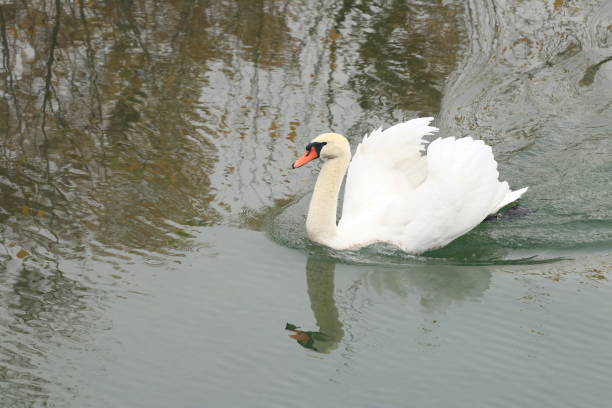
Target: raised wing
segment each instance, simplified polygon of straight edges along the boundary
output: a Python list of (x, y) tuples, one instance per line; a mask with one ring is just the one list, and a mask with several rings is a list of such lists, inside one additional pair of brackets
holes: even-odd
[(426, 159), (428, 172), (427, 178), (410, 197), (411, 204), (396, 201), (384, 210), (388, 213), (404, 212), (408, 207), (415, 215), (407, 224), (388, 232), (389, 236), (383, 240), (389, 240), (406, 251), (417, 253), (443, 246), (477, 226), (486, 216), (521, 196), (527, 188), (511, 193), (507, 182), (499, 182), (497, 167), (491, 148), (482, 141), (469, 137), (458, 139), (450, 137), (437, 139), (428, 146)]
[(365, 136), (358, 146), (348, 169), (344, 195), (342, 218), (355, 216), (359, 216), (362, 211), (369, 212), (369, 208), (381, 206), (380, 199), (391, 200), (400, 192), (408, 190), (414, 190), (427, 176), (426, 162), (421, 153), (426, 142), (423, 137), (438, 131), (438, 129), (428, 125), (434, 119), (429, 117), (410, 120), (393, 126), (384, 131), (380, 128)]
[(415, 119), (395, 125), (382, 132), (380, 128), (365, 136), (357, 148), (349, 167), (346, 181), (342, 213), (342, 217), (338, 226), (342, 235), (350, 235), (357, 240), (364, 236), (372, 238), (373, 229), (385, 207), (402, 197), (406, 197), (427, 178), (427, 164), (422, 154), (426, 141), (422, 138), (439, 130), (429, 125), (433, 117)]
[(512, 192), (507, 182), (499, 182), (497, 167), (491, 148), (481, 141), (470, 138), (439, 138), (428, 145), (426, 157), (421, 155), (424, 143), (422, 137), (438, 130), (429, 126), (431, 117), (407, 122), (393, 127), (384, 132), (375, 131), (361, 143), (350, 166), (346, 186), (343, 215), (338, 226), (338, 233), (346, 248), (358, 247), (381, 241), (391, 243), (410, 253), (417, 253), (443, 246), (477, 226), (484, 218), (522, 195), (527, 188)]

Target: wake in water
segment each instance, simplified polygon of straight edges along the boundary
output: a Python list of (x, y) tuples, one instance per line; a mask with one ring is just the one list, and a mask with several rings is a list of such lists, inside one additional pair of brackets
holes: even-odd
[(406, 265), (422, 264), (443, 265), (519, 265), (549, 263), (563, 260), (568, 258), (557, 256), (543, 258), (538, 253), (525, 255), (525, 248), (513, 241), (513, 247), (505, 246), (494, 240), (488, 238), (486, 233), (491, 225), (496, 228), (511, 227), (512, 223), (535, 212), (519, 206), (508, 209), (486, 223), (482, 224), (472, 232), (454, 241), (444, 248), (418, 255), (411, 255), (390, 244), (376, 243), (360, 249), (340, 251), (312, 242), (306, 236), (304, 225), (306, 208), (310, 197), (306, 195), (271, 215), (267, 222), (267, 234), (275, 241), (284, 246), (304, 250), (311, 254), (349, 264)]

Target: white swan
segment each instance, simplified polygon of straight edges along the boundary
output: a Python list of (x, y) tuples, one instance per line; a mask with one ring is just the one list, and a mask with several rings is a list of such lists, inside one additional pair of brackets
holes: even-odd
[[(355, 249), (378, 242), (390, 243), (411, 254), (416, 254), (444, 246), (474, 228), (486, 217), (519, 198), (528, 188), (511, 191), (507, 182), (499, 182), (497, 167), (491, 148), (482, 141), (470, 138), (439, 138), (429, 144), (426, 156), (420, 153), (425, 150), (423, 137), (439, 130), (429, 125), (433, 118), (419, 118), (395, 125), (384, 131), (379, 129), (364, 137), (351, 161), (350, 145), (345, 137), (335, 133), (321, 134), (307, 145), (305, 154), (292, 164), (294, 169), (320, 157), (324, 162), (314, 188), (306, 222), (307, 235), (311, 240), (338, 250)], [(348, 173), (345, 188), (342, 217), (336, 225), (338, 195), (347, 169)]]

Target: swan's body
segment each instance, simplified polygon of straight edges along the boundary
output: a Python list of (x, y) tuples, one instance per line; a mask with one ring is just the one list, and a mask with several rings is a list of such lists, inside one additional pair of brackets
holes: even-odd
[[(470, 138), (439, 138), (429, 144), (426, 155), (422, 154), (426, 141), (422, 138), (435, 132), (437, 128), (429, 126), (432, 118), (420, 118), (396, 125), (384, 131), (379, 129), (366, 136), (358, 146), (352, 160), (348, 141), (341, 135), (333, 133), (322, 134), (313, 140), (304, 156), (293, 164), (298, 167), (320, 156), (324, 161), (313, 192), (306, 223), (307, 234), (311, 240), (338, 250), (355, 249), (378, 242), (390, 243), (409, 253), (416, 254), (443, 246), (474, 228), (487, 217), (520, 197), (528, 188), (511, 192), (507, 182), (498, 181), (497, 165), (490, 147), (481, 141)], [(336, 226), (337, 202), (341, 185), (347, 171), (342, 217)]]

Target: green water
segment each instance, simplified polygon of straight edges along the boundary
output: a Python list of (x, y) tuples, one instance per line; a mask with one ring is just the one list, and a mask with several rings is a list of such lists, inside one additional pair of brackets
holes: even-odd
[[(133, 1), (57, 1), (3, 2), (0, 11), (0, 407), (309, 407), (608, 407), (611, 399), (612, 271), (612, 5), (607, 1), (412, 1)], [(525, 214), (488, 221), (444, 248), (414, 258), (381, 245), (354, 252), (335, 252), (308, 242), (304, 234), (305, 213), (317, 166), (291, 171), (290, 164), (312, 137), (331, 130), (346, 134), (354, 146), (369, 129), (431, 114), (442, 135), (474, 136), (493, 146), (502, 178), (515, 187), (531, 187), (519, 204)]]

